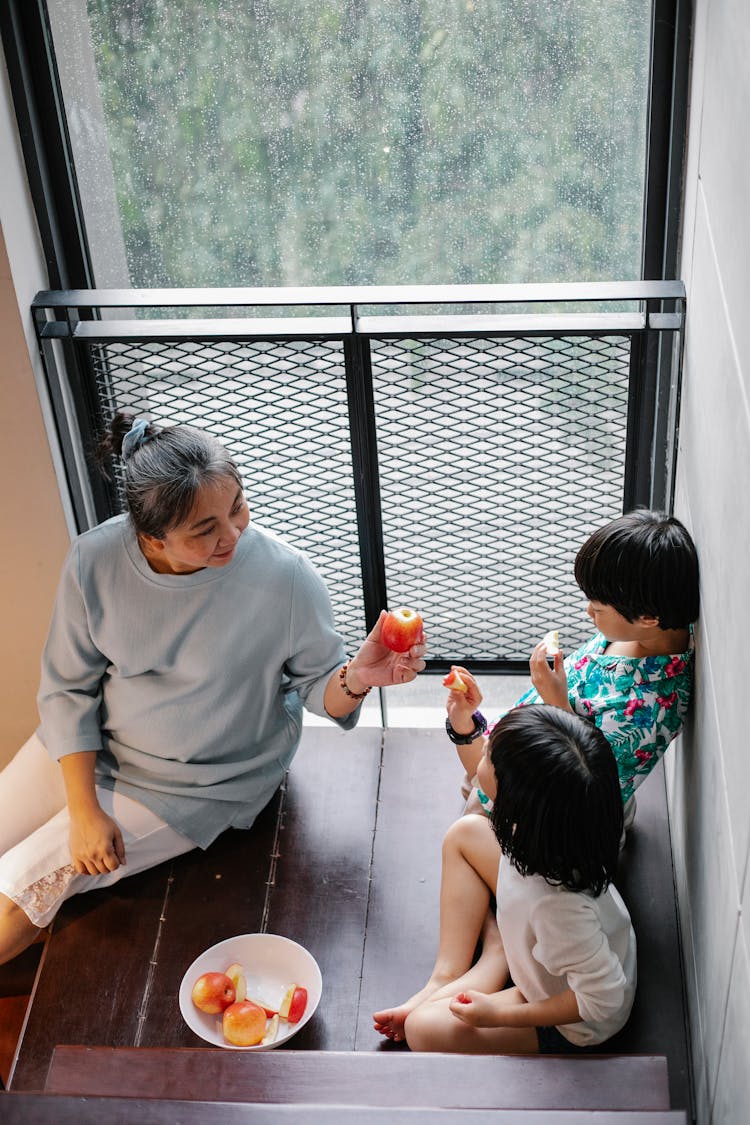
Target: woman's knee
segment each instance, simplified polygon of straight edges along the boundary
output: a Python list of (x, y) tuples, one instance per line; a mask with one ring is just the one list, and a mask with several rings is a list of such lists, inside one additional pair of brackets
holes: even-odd
[(31, 944), (40, 932), (40, 928), (33, 923), (23, 909), (16, 903), (5, 895), (0, 894), (0, 964), (4, 964), (19, 954)]
[[(37, 735), (32, 735), (0, 773), (0, 806), (4, 810), (0, 828), (0, 856), (24, 839), (65, 806), (65, 789), (59, 764), (51, 759)], [(27, 798), (31, 792), (34, 796), (33, 802)]]

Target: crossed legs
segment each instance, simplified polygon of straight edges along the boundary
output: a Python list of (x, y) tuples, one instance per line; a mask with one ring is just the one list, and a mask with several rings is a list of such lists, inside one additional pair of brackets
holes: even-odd
[[(492, 993), (500, 991), (508, 980), (508, 966), (497, 924), (489, 910), (490, 898), (496, 887), (501, 852), (487, 817), (482, 815), (464, 815), (449, 828), (443, 841), (440, 904), (440, 931), (438, 951), (433, 969), (425, 986), (400, 1005), (374, 1013), (375, 1030), (394, 1041), (406, 1040), (414, 1050), (453, 1051), (496, 1053), (514, 1051), (533, 1053), (538, 1048), (534, 1029), (473, 1028), (453, 1016), (447, 1005), (457, 993), (469, 989)], [(483, 948), (476, 964), (471, 965), (479, 938)], [(509, 990), (509, 997), (518, 1000), (517, 990)]]

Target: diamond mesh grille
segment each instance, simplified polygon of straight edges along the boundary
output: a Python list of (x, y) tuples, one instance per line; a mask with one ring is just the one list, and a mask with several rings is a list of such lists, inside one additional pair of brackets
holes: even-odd
[[(558, 627), (567, 651), (591, 633), (583, 599), (572, 578), (572, 558), (588, 532), (621, 512), (625, 456), (630, 346), (627, 336), (371, 340), (388, 604), (413, 604), (422, 610), (429, 630), (430, 658), (442, 660), (525, 660), (533, 645), (548, 628)], [(206, 428), (225, 442), (243, 473), (252, 519), (308, 552), (327, 581), (338, 625), (350, 652), (359, 644), (365, 628), (342, 342), (252, 341), (123, 342), (89, 345), (104, 415), (123, 408), (144, 412), (160, 423), (186, 422)]]
[(147, 413), (158, 424), (188, 423), (206, 429), (222, 440), (242, 472), (252, 520), (308, 553), (328, 584), (336, 620), (349, 651), (354, 651), (364, 635), (365, 624), (350, 451), (343, 349), (342, 342), (184, 342), (108, 343), (91, 349), (97, 382), (106, 416), (123, 409)]
[(388, 340), (373, 345), (373, 373), (389, 603), (419, 605), (429, 625), (431, 655), (461, 654), (473, 660), (523, 659), (548, 628), (558, 627), (567, 652), (591, 633), (583, 599), (571, 575), (574, 556), (589, 530), (621, 514), (628, 400), (629, 339), (577, 337), (563, 338), (404, 341)]

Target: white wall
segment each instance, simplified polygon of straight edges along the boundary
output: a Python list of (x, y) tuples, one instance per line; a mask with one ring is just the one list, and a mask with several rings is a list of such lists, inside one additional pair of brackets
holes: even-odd
[(697, 695), (693, 720), (669, 766), (673, 843), (688, 981), (697, 1119), (701, 1123), (745, 1125), (750, 1118), (750, 983), (747, 913), (743, 917), (750, 846), (750, 765), (746, 676), (750, 670), (746, 639), (750, 628), (750, 131), (747, 108), (750, 103), (750, 6), (746, 0), (695, 0), (693, 56), (681, 271), (689, 293), (676, 504), (677, 512), (691, 527), (699, 548), (702, 573), (702, 613), (697, 635)]

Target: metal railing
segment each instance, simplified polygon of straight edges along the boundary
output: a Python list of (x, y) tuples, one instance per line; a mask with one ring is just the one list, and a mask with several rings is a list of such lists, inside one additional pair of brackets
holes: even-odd
[(121, 495), (91, 469), (88, 453), (103, 422), (118, 409), (133, 409), (161, 422), (189, 422), (214, 432), (228, 445), (244, 476), (252, 518), (308, 552), (328, 583), (339, 628), (351, 649), (385, 604), (418, 605), (429, 624), (431, 668), (465, 660), (488, 671), (525, 671), (529, 649), (549, 627), (561, 628), (568, 649), (588, 635), (583, 599), (572, 578), (573, 555), (589, 530), (639, 503), (668, 506), (676, 429), (685, 293), (680, 281), (591, 284), (194, 290), (53, 291), (37, 294), (33, 309), (77, 518), (82, 529), (122, 509)]

